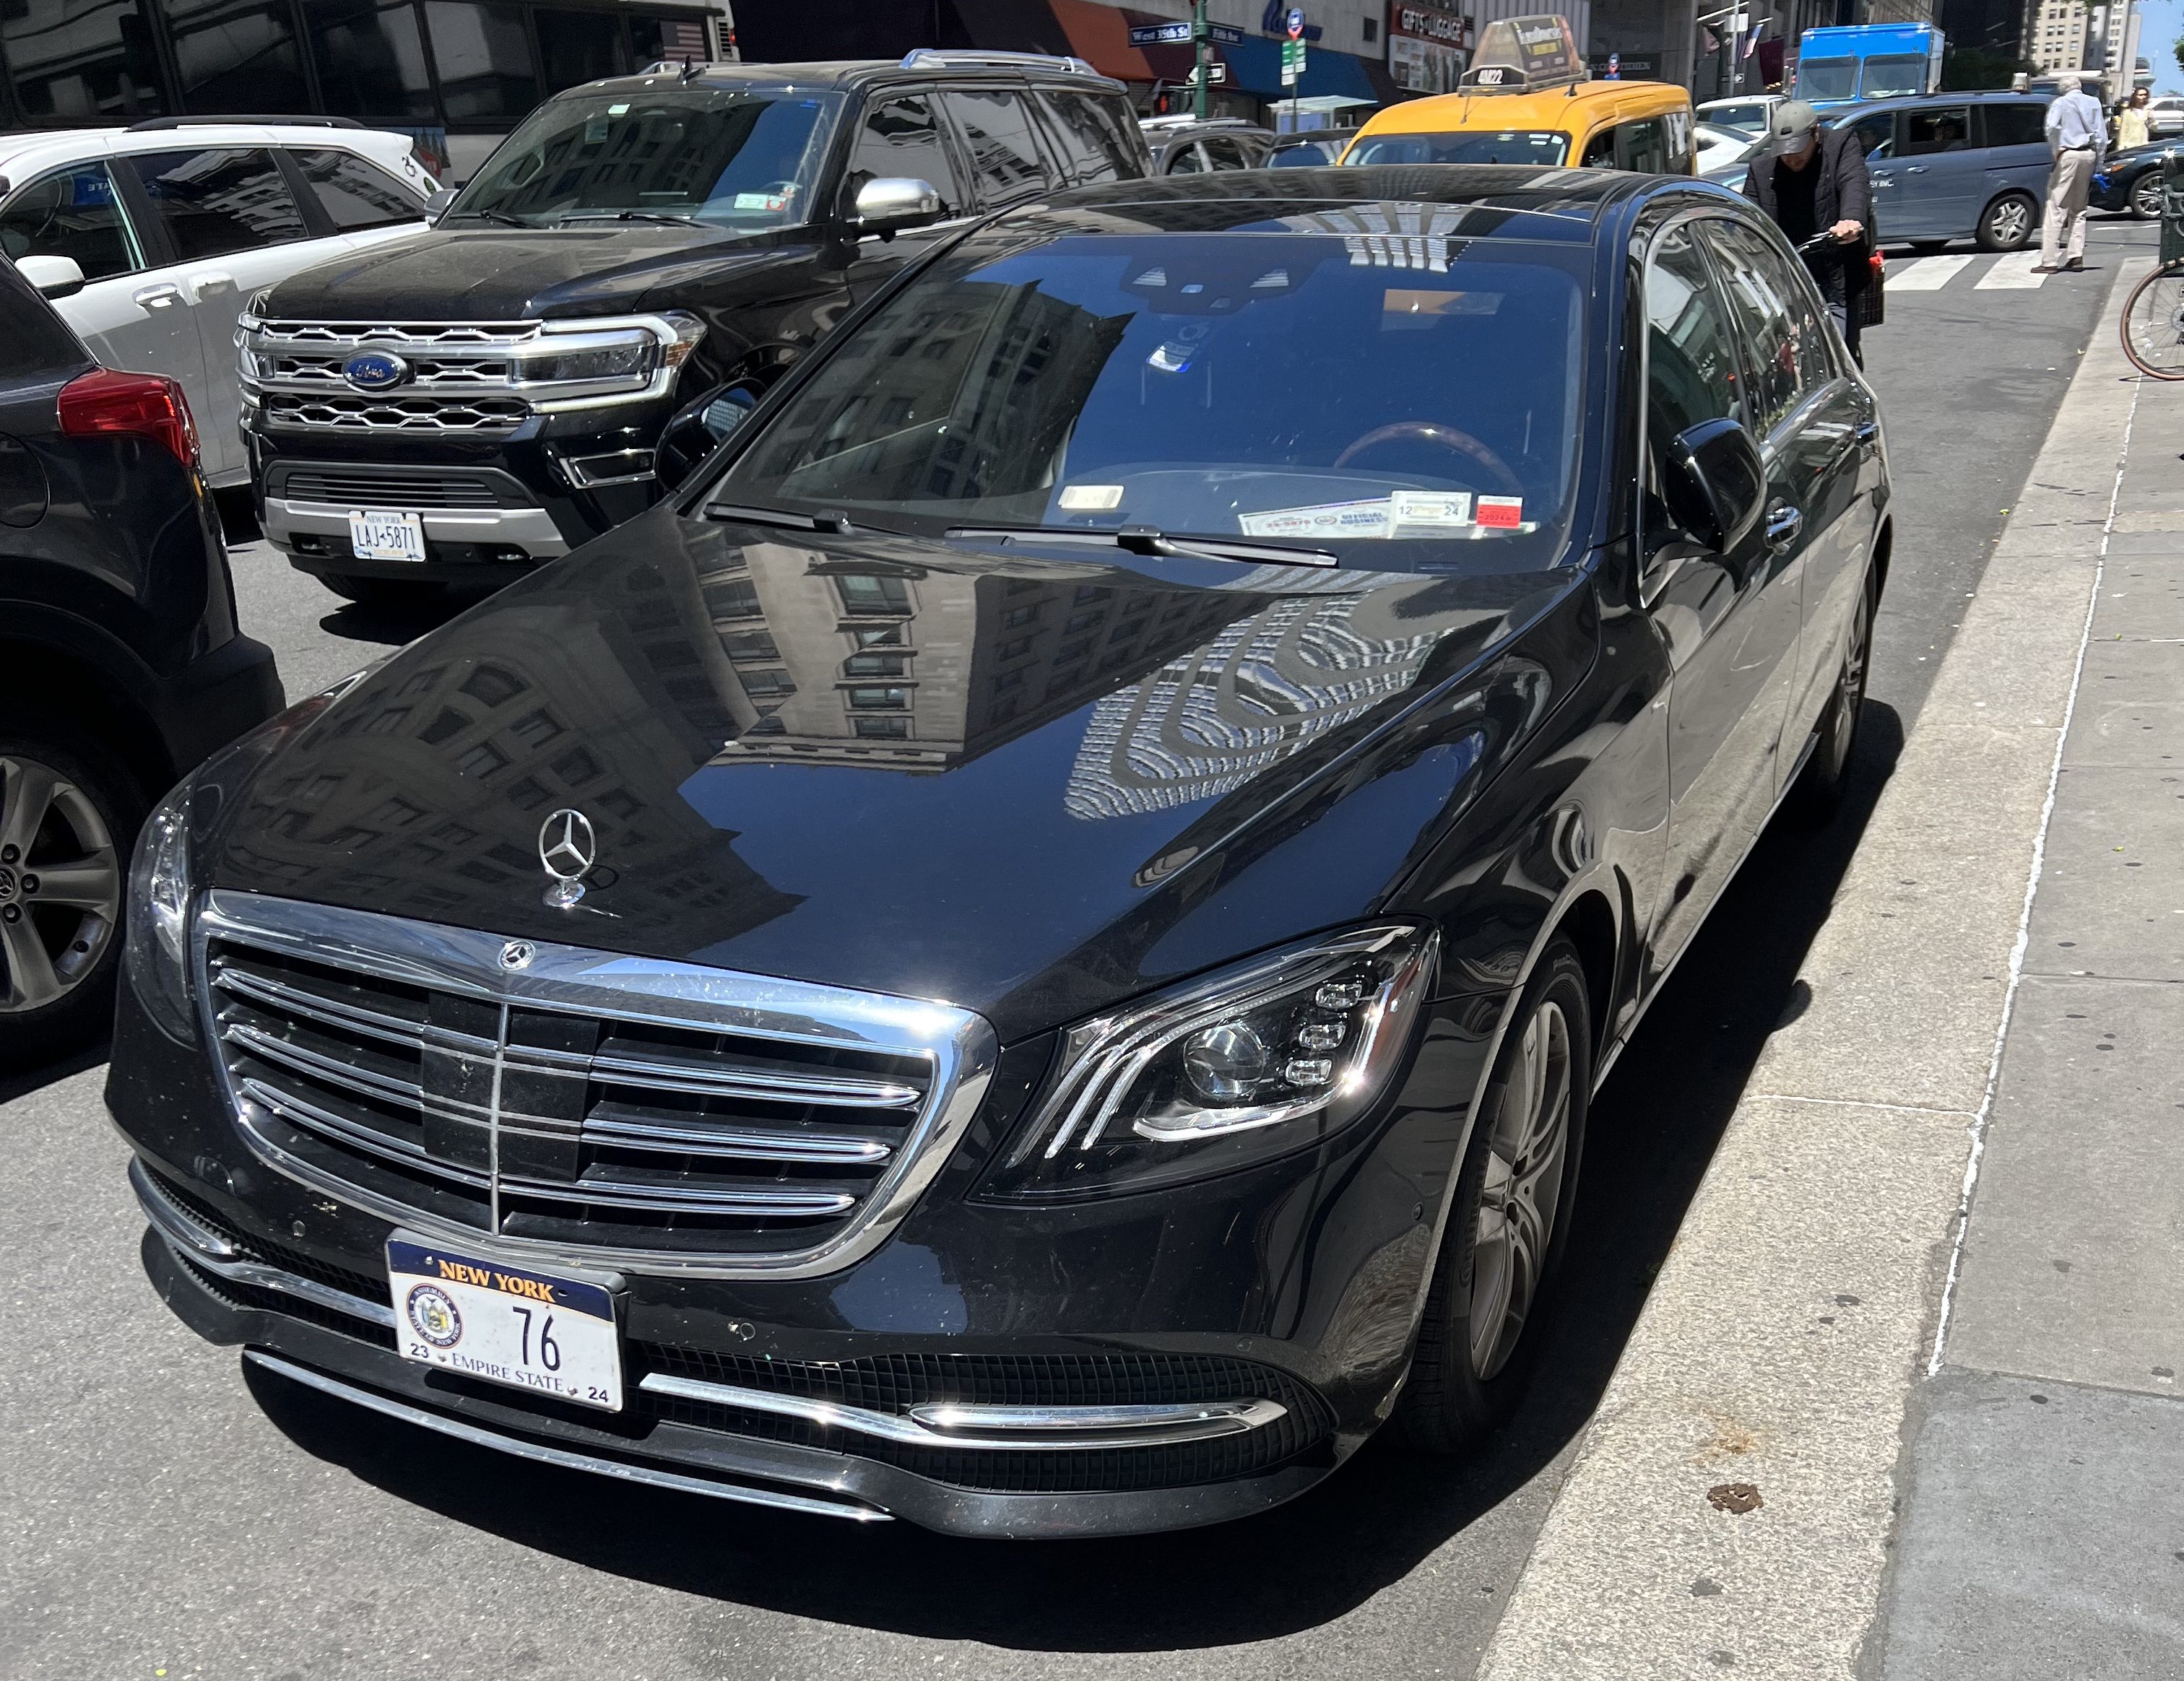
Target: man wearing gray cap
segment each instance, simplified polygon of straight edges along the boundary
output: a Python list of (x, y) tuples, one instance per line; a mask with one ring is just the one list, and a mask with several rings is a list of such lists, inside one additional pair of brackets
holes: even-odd
[(2082, 270), (2086, 210), (2092, 179), (2106, 147), (2106, 123), (2099, 102), (2083, 91), (2080, 77), (2067, 73), (2058, 79), (2061, 92), (2049, 105), (2044, 127), (2053, 159), (2042, 234), (2041, 260), (2035, 272), (2055, 272), (2060, 250), (2070, 270)]
[(1793, 99), (1775, 107), (1769, 118), (1768, 144), (1750, 164), (1743, 190), (1797, 247), (1825, 233), (1833, 242), (1802, 256), (1849, 350), (1860, 365), (1860, 309), (1870, 276), (1869, 253), (1874, 242), (1870, 185), (1864, 152), (1848, 127), (1822, 129), (1813, 105)]

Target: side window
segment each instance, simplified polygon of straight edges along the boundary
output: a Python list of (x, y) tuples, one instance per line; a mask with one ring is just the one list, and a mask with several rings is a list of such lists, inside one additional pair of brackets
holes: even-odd
[(1879, 114), (1862, 119), (1852, 126), (1859, 148), (1869, 158), (1882, 158), (1894, 155), (1893, 136), (1895, 122), (1892, 114)]
[(1752, 423), (1754, 434), (1763, 437), (1809, 392), (1834, 376), (1833, 360), (1807, 291), (1786, 259), (1752, 230), (1725, 222), (1708, 222), (1706, 235), (1719, 255), (1730, 307), (1742, 326), (1752, 359), (1752, 383), (1748, 393), (1756, 413)]
[(309, 182), (320, 203), (340, 232), (359, 231), (421, 220), (425, 210), (421, 198), (377, 166), (353, 153), (337, 150), (296, 151), (291, 154)]
[(1987, 145), (1991, 147), (2025, 145), (2045, 145), (2044, 109), (2037, 104), (2025, 103), (1992, 103), (1985, 107)]
[(1665, 119), (1650, 118), (1622, 124), (1617, 131), (1620, 167), (1629, 170), (1649, 174), (1667, 173), (1669, 154)]
[(1210, 136), (1201, 142), (1211, 169), (1216, 170), (1239, 170), (1249, 167), (1248, 162), (1240, 147), (1234, 139), (1217, 136)]
[(1941, 152), (1964, 150), (1970, 146), (1970, 114), (1969, 107), (1953, 107), (1909, 111), (1904, 114), (1904, 131), (1901, 155), (1908, 157)]
[(1164, 163), (1164, 173), (1171, 175), (1203, 172), (1206, 167), (1199, 145), (1194, 142), (1180, 143), (1172, 148)]
[(965, 209), (966, 197), (930, 96), (921, 94), (888, 97), (868, 111), (854, 152), (849, 185), (850, 199), (866, 180), (881, 177), (905, 177), (926, 180), (937, 189), (951, 214)]
[(89, 164), (47, 176), (17, 191), (0, 210), (0, 248), (11, 260), (35, 254), (73, 258), (89, 281), (128, 273), (145, 266), (139, 242), (117, 196), (106, 164)]
[(1058, 90), (1042, 90), (1036, 95), (1049, 118), (1049, 127), (1068, 155), (1080, 184), (1139, 177), (1145, 172), (1140, 147), (1134, 132), (1134, 120), (1119, 101)]
[(209, 149), (139, 154), (131, 159), (158, 214), (166, 225), (180, 260), (193, 261), (305, 238), (307, 233), (300, 212), (270, 151)]
[(1647, 336), (1646, 446), (1643, 466), (1645, 548), (1650, 556), (1675, 530), (1659, 492), (1669, 443), (1701, 421), (1720, 418), (1742, 419), (1737, 402), (1739, 354), (1708, 263), (1685, 225), (1657, 242), (1646, 268), (1645, 290)]
[(1668, 154), (1664, 173), (1686, 175), (1692, 173), (1694, 161), (1694, 120), (1692, 114), (1686, 109), (1668, 113), (1662, 120), (1664, 126)]
[(1616, 131), (1611, 128), (1595, 134), (1587, 142), (1580, 161), (1580, 167), (1616, 168)]
[(1044, 190), (1051, 185), (1046, 161), (1040, 149), (1025, 96), (1012, 90), (973, 89), (947, 92), (942, 96), (967, 146), (972, 160), (974, 185), (983, 203), (989, 206), (999, 205)]

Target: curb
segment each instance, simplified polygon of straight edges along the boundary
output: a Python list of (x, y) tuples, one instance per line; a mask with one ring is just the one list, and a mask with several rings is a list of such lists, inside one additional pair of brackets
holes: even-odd
[[(1801, 971), (1812, 1005), (1773, 1037), (1758, 1063), (1524, 1569), (1478, 1673), (1483, 1681), (1709, 1676), (1851, 1677), (1877, 1611), (1892, 1536), (1907, 1400), (1939, 1350), (1937, 1335), (2014, 985), (2053, 783), (2130, 424), (2116, 320), (2142, 264), (2121, 264), (2070, 387)], [(1754, 1484), (1762, 1504), (1742, 1511), (1716, 1509), (1707, 1495), (1723, 1483)]]

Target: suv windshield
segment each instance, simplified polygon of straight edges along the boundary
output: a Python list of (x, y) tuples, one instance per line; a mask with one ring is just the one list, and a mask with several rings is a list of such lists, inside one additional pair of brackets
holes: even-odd
[(443, 218), (548, 225), (583, 219), (688, 220), (747, 230), (810, 221), (822, 160), (842, 102), (838, 94), (778, 89), (691, 88), (588, 93), (552, 100), (532, 113), (499, 148)]
[(1547, 167), (1561, 166), (1568, 156), (1569, 136), (1561, 131), (1480, 131), (1438, 133), (1402, 133), (1365, 136), (1356, 143), (1343, 161), (1348, 165), (1513, 164)]
[(1860, 92), (1863, 98), (1875, 99), (1924, 93), (1928, 60), (1924, 55), (1889, 55), (1871, 57), (1866, 60)]
[(1589, 247), (1361, 231), (1455, 226), (1462, 214), (1451, 207), (1385, 203), (1340, 214), (1287, 215), (1252, 232), (1081, 234), (1056, 217), (977, 237), (900, 293), (838, 348), (714, 488), (722, 504), (861, 516), (883, 527), (1032, 527), (1253, 539), (1332, 551), (1379, 569), (1557, 565), (1576, 477)]
[(1847, 58), (1799, 60), (1796, 85), (1796, 97), (1802, 100), (1847, 100), (1855, 95), (1858, 60)]

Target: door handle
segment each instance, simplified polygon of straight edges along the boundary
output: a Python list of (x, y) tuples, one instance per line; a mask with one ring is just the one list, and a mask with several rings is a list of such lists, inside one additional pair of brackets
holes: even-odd
[(182, 302), (182, 295), (179, 287), (170, 283), (159, 283), (141, 288), (132, 294), (132, 302), (148, 310), (165, 308)]
[(1925, 166), (1907, 166), (1906, 173), (1912, 175), (1920, 175), (1927, 172)]
[(1786, 504), (1778, 504), (1768, 512), (1765, 523), (1765, 537), (1769, 546), (1777, 548), (1786, 547), (1795, 541), (1802, 530), (1802, 511), (1794, 506)]

